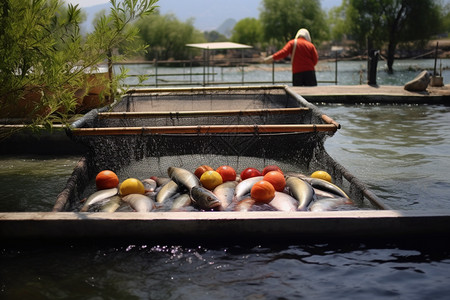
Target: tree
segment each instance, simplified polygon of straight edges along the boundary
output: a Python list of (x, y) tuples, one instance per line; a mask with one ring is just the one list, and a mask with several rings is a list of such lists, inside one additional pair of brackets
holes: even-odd
[(429, 39), (434, 34), (439, 33), (441, 27), (440, 20), (439, 7), (434, 0), (350, 0), (346, 12), (349, 31), (360, 45), (365, 48), (366, 44), (368, 50), (375, 48), (381, 48), (384, 43), (387, 43), (387, 61), (388, 71), (392, 73), (393, 69), (394, 57), (396, 49), (399, 43)]
[(341, 6), (332, 7), (328, 13), (327, 23), (330, 29), (330, 36), (332, 40), (339, 41), (343, 39), (346, 34), (346, 26), (345, 22), (346, 18), (346, 9), (348, 5), (348, 0), (343, 0)]
[(140, 37), (145, 43), (150, 45), (146, 58), (150, 60), (157, 58), (163, 60), (172, 59), (185, 59), (189, 58), (189, 50), (185, 44), (206, 42), (204, 35), (193, 26), (193, 20), (188, 20), (184, 22), (179, 21), (173, 14), (168, 14), (166, 15), (155, 15), (150, 18), (145, 18), (139, 21), (137, 25), (140, 31)]
[(263, 39), (263, 30), (262, 25), (260, 21), (254, 18), (245, 18), (236, 23), (232, 31), (232, 35), (231, 40), (238, 43), (247, 44), (257, 47)]
[[(144, 45), (133, 49), (125, 47), (120, 55), (113, 55), (113, 50), (127, 42), (135, 40), (138, 31), (131, 25), (133, 21), (151, 13), (157, 0), (125, 0), (118, 4), (112, 0), (110, 13), (98, 21), (93, 32), (84, 37), (80, 33), (81, 10), (77, 7), (69, 4), (67, 8), (61, 0), (34, 0), (26, 1), (4, 0), (0, 2), (0, 82), (0, 111), (3, 118), (17, 117), (17, 113), (26, 120), (29, 127), (35, 128), (42, 125), (51, 129), (54, 123), (66, 124), (76, 111), (78, 103), (88, 91), (91, 84), (88, 79), (96, 70), (97, 65), (106, 61), (111, 63), (132, 54), (136, 51), (145, 49)], [(115, 96), (115, 90), (112, 86), (108, 90), (110, 98)], [(117, 84), (117, 80), (109, 81), (107, 83)], [(19, 112), (17, 108), (23, 106)]]
[(307, 28), (310, 32), (313, 40), (318, 41), (325, 40), (328, 36), (328, 27), (325, 21), (325, 15), (321, 8), (319, 0), (263, 0), (260, 18), (262, 24), (264, 35), (266, 41), (273, 41), (277, 42), (279, 46), (294, 38), (297, 32), (301, 28)]

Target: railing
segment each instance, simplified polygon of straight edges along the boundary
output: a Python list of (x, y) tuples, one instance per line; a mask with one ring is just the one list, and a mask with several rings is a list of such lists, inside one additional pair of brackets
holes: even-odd
[[(138, 61), (116, 64), (116, 66), (127, 65), (137, 65), (140, 72), (128, 74), (131, 80), (125, 83), (131, 87), (135, 87), (139, 86), (146, 87), (181, 86), (200, 86), (223, 85), (265, 85), (288, 84), (292, 82), (291, 76), (282, 80), (278, 80), (281, 72), (286, 73), (286, 68), (290, 68), (290, 64), (286, 63), (271, 63), (271, 79), (269, 80), (249, 80), (247, 74), (251, 68), (254, 69), (263, 66), (266, 68), (270, 65), (265, 64), (261, 64), (260, 59), (250, 58), (242, 58), (240, 59), (221, 59), (205, 60), (193, 59), (189, 60), (151, 61)], [(224, 77), (223, 73), (225, 68), (238, 68), (234, 75), (235, 80), (215, 80), (220, 75)], [(338, 55), (333, 59), (335, 71), (334, 80), (318, 80), (318, 83), (338, 84)], [(146, 76), (147, 80), (140, 84), (137, 84), (135, 78), (140, 76)], [(166, 71), (168, 70), (176, 72), (161, 72), (162, 69)], [(220, 69), (220, 74), (215, 70)], [(151, 69), (146, 71), (150, 65)], [(284, 72), (279, 70), (284, 68)]]

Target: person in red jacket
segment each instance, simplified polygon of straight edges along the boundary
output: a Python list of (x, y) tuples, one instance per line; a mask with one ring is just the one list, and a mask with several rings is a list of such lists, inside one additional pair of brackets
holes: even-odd
[(281, 50), (270, 56), (265, 58), (264, 61), (268, 63), (272, 62), (274, 60), (279, 60), (291, 55), (293, 79), (293, 86), (317, 86), (317, 82), (315, 72), (315, 66), (318, 61), (318, 54), (316, 48), (311, 42), (309, 31), (303, 27), (297, 33), (295, 39), (289, 41)]

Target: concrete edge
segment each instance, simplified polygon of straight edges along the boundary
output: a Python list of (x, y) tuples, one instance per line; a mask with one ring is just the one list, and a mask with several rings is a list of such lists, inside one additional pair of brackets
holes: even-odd
[(450, 211), (406, 211), (363, 210), (359, 211), (311, 212), (163, 212), (137, 213), (79, 213), (67, 212), (59, 213), (47, 212), (31, 213), (27, 212), (9, 213), (0, 213), (0, 236), (2, 240), (64, 240), (75, 241), (98, 240), (149, 239), (153, 241), (174, 240), (232, 241), (269, 239), (290, 241), (294, 240), (327, 239), (413, 239), (446, 237), (450, 232)]

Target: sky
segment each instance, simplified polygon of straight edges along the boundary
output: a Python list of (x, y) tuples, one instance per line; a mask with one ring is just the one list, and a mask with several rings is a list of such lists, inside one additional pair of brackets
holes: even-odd
[(110, 1), (108, 0), (65, 0), (66, 3), (70, 3), (74, 5), (79, 4), (79, 7), (88, 7), (100, 4), (108, 3)]
[[(100, 4), (108, 3), (110, 1), (108, 0), (65, 0), (66, 3), (79, 4), (80, 7), (88, 7)], [(332, 2), (337, 2), (332, 6), (338, 6), (340, 5), (342, 0), (335, 0)], [(160, 0), (159, 2), (163, 1), (164, 0)], [(331, 2), (330, 0), (329, 2)], [(159, 5), (161, 5), (160, 3)]]

